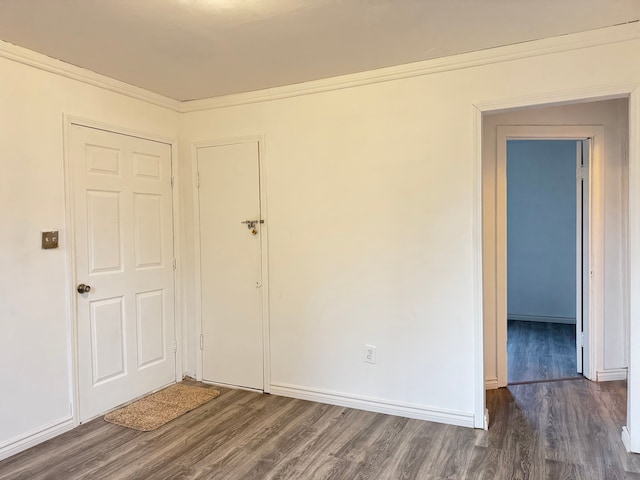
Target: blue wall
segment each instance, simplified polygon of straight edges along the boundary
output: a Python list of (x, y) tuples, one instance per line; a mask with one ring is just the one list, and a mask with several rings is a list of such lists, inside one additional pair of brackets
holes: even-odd
[(553, 317), (575, 322), (576, 276), (576, 141), (559, 140), (516, 140), (507, 142), (507, 246), (508, 318), (542, 320)]

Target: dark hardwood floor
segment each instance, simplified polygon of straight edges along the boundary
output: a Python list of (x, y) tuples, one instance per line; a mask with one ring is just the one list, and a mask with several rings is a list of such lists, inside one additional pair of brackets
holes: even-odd
[(40, 445), (0, 462), (0, 479), (21, 480), (61, 479), (65, 480), (172, 479), (341, 479), (550, 479), (640, 479), (640, 455), (626, 454), (620, 440), (621, 426), (625, 423), (626, 387), (624, 382), (594, 383), (583, 380), (519, 385), (487, 392), (487, 405), (492, 417), (488, 432), (237, 390), (221, 389), (220, 397), (152, 432), (138, 432), (97, 419)]
[(583, 377), (576, 370), (576, 340), (575, 325), (567, 324), (548, 323), (508, 320), (507, 364), (509, 384), (536, 381)]

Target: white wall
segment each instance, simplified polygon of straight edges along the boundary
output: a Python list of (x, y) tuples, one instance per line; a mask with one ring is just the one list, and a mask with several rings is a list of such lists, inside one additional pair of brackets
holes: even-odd
[[(625, 42), (502, 62), (314, 94), (187, 113), (181, 117), (181, 170), (184, 190), (191, 189), (191, 143), (200, 141), (259, 134), (265, 134), (269, 241), (272, 383), (307, 391), (338, 392), (352, 398), (369, 398), (472, 415), (474, 411), (474, 252), (473, 248), (474, 192), (474, 151), (473, 104), (478, 101), (528, 96), (546, 92), (568, 91), (624, 81), (640, 82), (640, 62), (628, 61), (640, 52), (640, 40)], [(607, 250), (619, 265), (620, 165), (606, 177), (612, 212), (606, 219), (617, 240)], [(378, 345), (378, 365), (364, 364), (361, 353), (365, 343)], [(191, 245), (192, 206), (185, 202), (184, 245)], [(621, 324), (620, 302), (607, 304), (613, 323)], [(607, 364), (621, 365), (622, 351), (607, 350)], [(610, 291), (621, 291), (621, 278), (607, 274)], [(199, 328), (194, 320), (189, 329), (194, 340)], [(620, 344), (620, 333), (613, 333), (613, 344)], [(195, 302), (191, 292), (186, 306)]]
[[(173, 138), (177, 131), (178, 113), (5, 59), (0, 57), (0, 137), (2, 174), (0, 181), (0, 324), (0, 451), (31, 434), (70, 418), (70, 373), (69, 317), (67, 308), (69, 277), (67, 272), (68, 240), (66, 233), (63, 146), (63, 113)], [(40, 250), (40, 232), (44, 229), (59, 229), (61, 246), (56, 250)]]
[(512, 140), (507, 142), (507, 319), (535, 321), (555, 321), (565, 323), (575, 323), (576, 319), (576, 142), (571, 140)]
[[(471, 191), (461, 191), (455, 203), (439, 203), (459, 174), (438, 162), (429, 145), (447, 130), (421, 114), (428, 106), (415, 104), (403, 91), (403, 85), (390, 83), (378, 86), (184, 116), (182, 154), (187, 160), (191, 141), (266, 132), (266, 145), (269, 245), (272, 383), (339, 392), (421, 405), (435, 405), (443, 409), (469, 413), (466, 401), (473, 393), (473, 372), (463, 364), (466, 359), (449, 355), (451, 351), (473, 349), (471, 332), (452, 337), (447, 334), (452, 325), (462, 326), (469, 312), (447, 280), (460, 277), (459, 290), (470, 295), (471, 281), (464, 276), (465, 264), (471, 263), (471, 248), (462, 226), (450, 222), (450, 216), (465, 216), (463, 204), (471, 202)], [(364, 343), (378, 345), (378, 363), (374, 367), (363, 362)], [(388, 130), (387, 118), (407, 115), (403, 129)], [(386, 103), (369, 103), (372, 95), (400, 101), (396, 107)], [(454, 245), (459, 252), (454, 259), (439, 254)], [(190, 178), (189, 164), (183, 164), (185, 178)], [(440, 369), (444, 357), (451, 367)], [(432, 402), (424, 403), (427, 390)]]
[(626, 262), (627, 214), (628, 181), (626, 148), (628, 127), (628, 103), (626, 99), (612, 100), (571, 105), (531, 109), (485, 116), (483, 127), (483, 153), (484, 253), (485, 259), (484, 280), (485, 360), (485, 379), (491, 381), (497, 377), (496, 351), (495, 268), (495, 208), (495, 176), (496, 126), (501, 125), (604, 125), (604, 223), (604, 259), (605, 269), (604, 324), (599, 336), (603, 339), (598, 357), (602, 364), (594, 366), (596, 371), (613, 370), (627, 367), (625, 336), (629, 317), (625, 312), (625, 291), (628, 287), (624, 266)]

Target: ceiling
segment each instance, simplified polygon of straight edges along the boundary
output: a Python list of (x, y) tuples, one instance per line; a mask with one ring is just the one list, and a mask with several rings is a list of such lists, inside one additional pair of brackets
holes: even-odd
[(0, 0), (0, 39), (180, 101), (212, 97), (273, 87), (407, 63), (636, 21), (640, 20), (640, 0), (457, 0)]

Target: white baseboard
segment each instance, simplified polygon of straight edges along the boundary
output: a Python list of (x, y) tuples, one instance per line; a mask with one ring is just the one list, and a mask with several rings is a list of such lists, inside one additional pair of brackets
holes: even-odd
[(280, 384), (271, 384), (271, 394), (357, 409), (417, 419), (472, 428), (474, 427), (474, 414), (472, 413), (440, 409), (418, 405), (401, 403), (361, 396), (292, 385)]
[(621, 368), (617, 369), (612, 369), (598, 370), (596, 373), (596, 378), (598, 382), (610, 381), (623, 380), (627, 380), (627, 368)]
[(623, 425), (622, 430), (622, 435), (621, 433), (622, 442), (625, 448), (628, 453), (631, 453), (631, 438), (630, 433), (627, 427)]
[(495, 378), (489, 378), (485, 379), (485, 390), (490, 390), (499, 388), (498, 384), (498, 380), (497, 377), (493, 377)]
[(577, 319), (573, 318), (565, 317), (543, 316), (530, 315), (512, 314), (507, 315), (508, 320), (526, 321), (535, 322), (550, 323), (575, 324)]
[(0, 461), (59, 435), (74, 428), (73, 419), (71, 416), (52, 423), (43, 427), (0, 445)]

